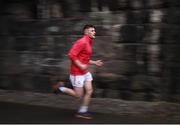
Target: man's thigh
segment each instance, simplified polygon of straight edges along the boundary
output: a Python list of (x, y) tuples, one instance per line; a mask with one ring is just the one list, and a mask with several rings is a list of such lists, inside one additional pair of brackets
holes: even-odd
[(84, 84), (84, 89), (87, 91), (92, 91), (93, 89), (92, 85), (92, 81), (85, 81)]

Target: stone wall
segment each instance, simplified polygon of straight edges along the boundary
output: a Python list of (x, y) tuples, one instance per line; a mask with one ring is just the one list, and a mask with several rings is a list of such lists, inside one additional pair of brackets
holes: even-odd
[(52, 83), (59, 79), (68, 81), (69, 65), (69, 61), (67, 53), (72, 43), (78, 38), (82, 37), (81, 30), (84, 24), (91, 23), (95, 25), (97, 30), (97, 37), (94, 42), (93, 49), (94, 53), (92, 59), (102, 59), (105, 64), (103, 68), (90, 67), (91, 72), (93, 72), (94, 82), (94, 93), (93, 97), (112, 98), (116, 98), (128, 100), (134, 100), (157, 101), (162, 100), (180, 102), (179, 69), (179, 43), (180, 38), (178, 34), (180, 31), (179, 26), (180, 20), (179, 16), (180, 10), (180, 5), (177, 0), (108, 0), (48, 0), (33, 0), (29, 1), (19, 0), (2, 0), (0, 3), (1, 8), (0, 39), (0, 82), (0, 88), (7, 89), (13, 89), (46, 92), (51, 92), (50, 88)]

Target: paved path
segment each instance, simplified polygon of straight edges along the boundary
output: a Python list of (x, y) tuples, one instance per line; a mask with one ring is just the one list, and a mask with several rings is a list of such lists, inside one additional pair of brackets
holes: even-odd
[(104, 99), (100, 98), (93, 98), (90, 110), (94, 113), (94, 120), (84, 120), (75, 118), (74, 115), (78, 105), (75, 99), (71, 97), (65, 95), (59, 94), (60, 95), (55, 95), (51, 93), (43, 93), (23, 91), (11, 90), (0, 90), (0, 123), (45, 123), (49, 123), (47, 124), (56, 123), (101, 123), (105, 123), (109, 124), (116, 123), (128, 124), (135, 123), (142, 123), (146, 124), (151, 123), (161, 123), (165, 124), (169, 123), (180, 123), (180, 105), (178, 104), (163, 102), (152, 102), (132, 101), (128, 101), (108, 98)]
[(163, 118), (165, 117), (149, 117), (137, 115), (138, 116), (130, 115), (105, 114), (99, 113), (92, 113), (94, 114), (94, 118), (90, 120), (82, 119), (74, 117), (75, 111), (76, 110), (70, 110), (58, 108), (54, 108), (45, 106), (35, 106), (31, 105), (14, 103), (4, 102), (0, 102), (0, 112), (1, 110), (0, 117), (0, 123), (3, 124), (55, 124), (53, 123), (60, 124), (87, 124), (95, 123), (98, 124), (115, 124), (113, 123), (120, 124), (134, 124), (134, 123), (138, 124), (147, 123), (147, 124), (152, 123), (150, 124), (157, 123), (180, 123), (180, 120), (176, 120), (178, 119), (174, 117)]

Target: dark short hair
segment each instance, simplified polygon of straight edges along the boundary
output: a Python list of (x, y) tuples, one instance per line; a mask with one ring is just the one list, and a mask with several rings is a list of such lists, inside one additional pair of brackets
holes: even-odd
[(84, 24), (83, 31), (84, 33), (85, 29), (91, 28), (95, 28), (95, 26), (90, 24), (86, 24), (85, 26)]

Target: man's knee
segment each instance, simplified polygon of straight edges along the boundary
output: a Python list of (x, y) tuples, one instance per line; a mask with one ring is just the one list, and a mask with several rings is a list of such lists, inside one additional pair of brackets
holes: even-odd
[(75, 97), (79, 99), (81, 99), (83, 96), (83, 94), (76, 93)]

